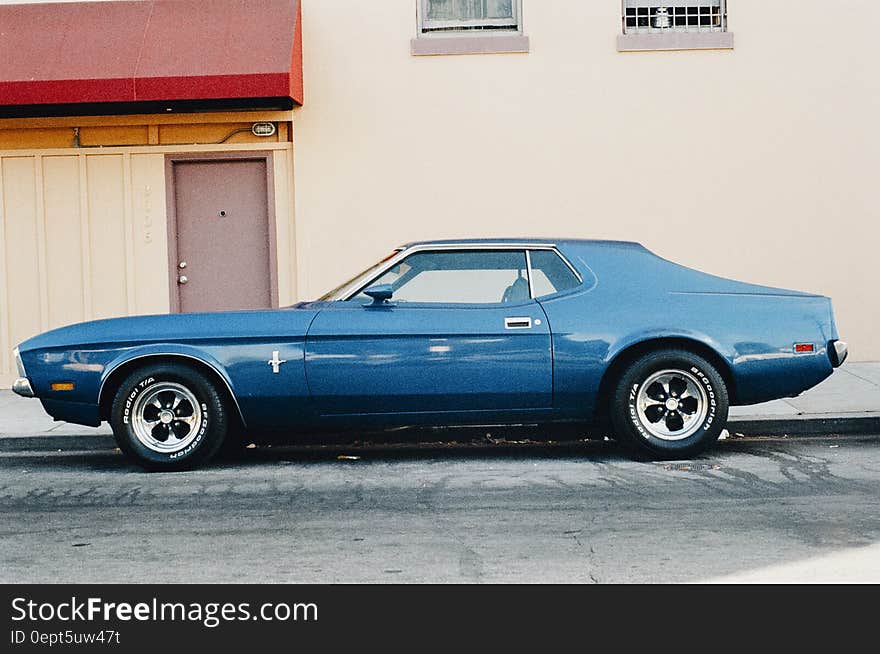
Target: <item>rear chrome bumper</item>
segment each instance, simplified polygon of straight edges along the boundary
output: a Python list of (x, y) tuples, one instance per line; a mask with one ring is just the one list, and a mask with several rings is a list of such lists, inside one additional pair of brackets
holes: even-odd
[(830, 343), (828, 349), (832, 364), (834, 368), (841, 366), (848, 356), (848, 347), (846, 342), (837, 340)]
[(30, 398), (34, 398), (34, 392), (29, 380), (26, 378), (19, 378), (13, 383), (12, 388), (13, 392), (23, 397)]

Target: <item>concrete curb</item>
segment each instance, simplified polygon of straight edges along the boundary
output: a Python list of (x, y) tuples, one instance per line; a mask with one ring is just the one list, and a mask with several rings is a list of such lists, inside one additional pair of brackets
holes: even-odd
[(774, 418), (758, 418), (742, 417), (729, 420), (726, 427), (731, 434), (741, 434), (751, 436), (817, 436), (871, 434), (880, 434), (880, 413), (869, 413), (856, 416), (849, 415), (793, 416)]
[(117, 445), (113, 437), (101, 434), (89, 435), (66, 435), (54, 433), (50, 435), (36, 435), (16, 437), (0, 437), (0, 452), (43, 451), (68, 451), (72, 450), (91, 451), (107, 451), (115, 449)]

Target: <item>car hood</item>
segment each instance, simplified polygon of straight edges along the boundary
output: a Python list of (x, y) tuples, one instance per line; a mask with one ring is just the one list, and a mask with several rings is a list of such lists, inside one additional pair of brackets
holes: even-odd
[(274, 310), (184, 314), (167, 314), (125, 317), (99, 320), (74, 324), (45, 332), (23, 342), (18, 348), (22, 352), (53, 348), (63, 348), (75, 346), (122, 346), (126, 344), (144, 344), (168, 342), (201, 342), (230, 339), (267, 338), (294, 338), (305, 335), (317, 311), (303, 303), (286, 308)]

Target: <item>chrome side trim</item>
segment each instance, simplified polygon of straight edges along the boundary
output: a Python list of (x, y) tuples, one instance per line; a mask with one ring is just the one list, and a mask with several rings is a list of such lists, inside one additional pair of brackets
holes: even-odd
[(423, 251), (452, 250), (524, 250), (528, 256), (529, 250), (551, 250), (566, 264), (582, 285), (584, 279), (577, 270), (559, 250), (555, 243), (531, 243), (487, 242), (485, 243), (459, 243), (421, 244), (402, 249), (394, 256), (367, 281), (359, 279), (344, 288), (334, 297), (331, 301), (347, 301), (369, 286), (389, 270), (411, 254)]
[(14, 381), (12, 387), (13, 392), (23, 397), (29, 398), (33, 398), (35, 395), (29, 380), (26, 378), (19, 378)]
[(184, 358), (196, 361), (208, 367), (215, 372), (225, 385), (235, 405), (243, 426), (247, 427), (243, 413), (238, 402), (237, 398), (225, 376), (215, 366), (204, 360), (192, 355), (166, 352), (158, 352), (134, 356), (121, 362), (116, 365), (106, 373), (99, 388), (98, 397), (98, 406), (100, 407), (103, 398), (104, 388), (107, 381), (117, 369), (134, 361), (145, 358), (168, 357)]

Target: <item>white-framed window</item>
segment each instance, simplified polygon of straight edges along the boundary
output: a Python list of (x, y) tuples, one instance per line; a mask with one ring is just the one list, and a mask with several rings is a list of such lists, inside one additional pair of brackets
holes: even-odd
[(727, 0), (623, 0), (623, 34), (658, 34), (674, 32), (697, 33), (727, 32)]
[(420, 31), (424, 34), (433, 33), (492, 30), (497, 31), (521, 31), (521, 0), (419, 0), (419, 19)]

